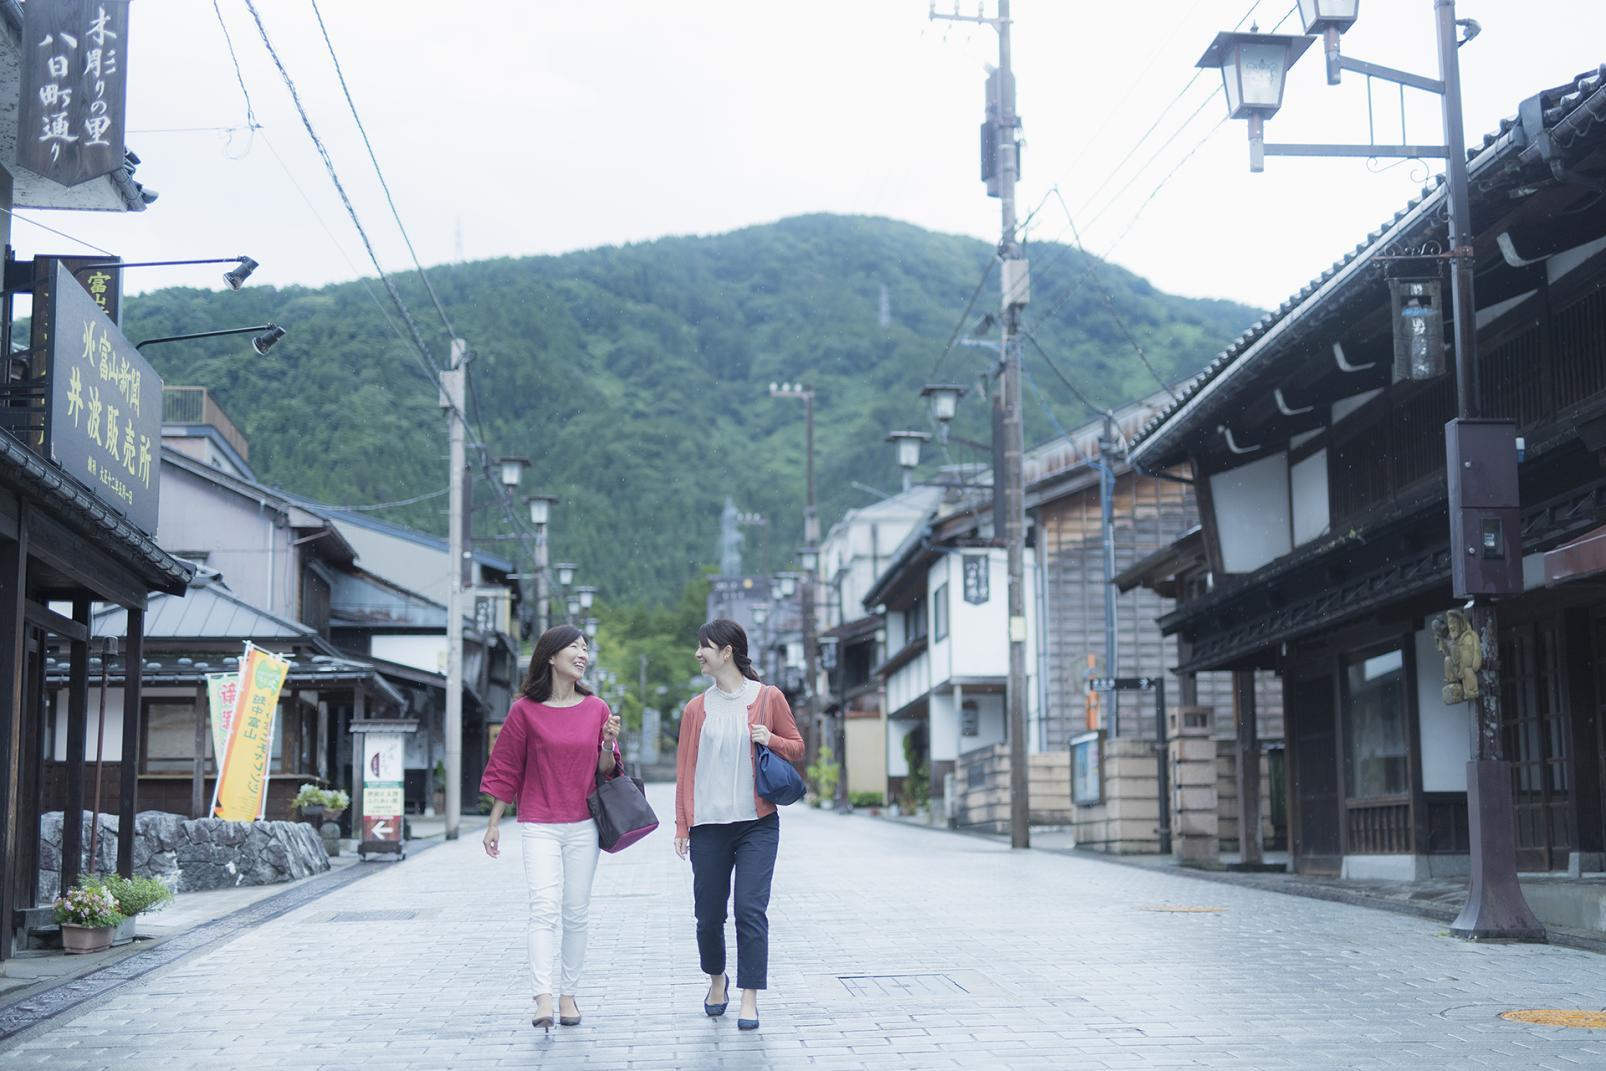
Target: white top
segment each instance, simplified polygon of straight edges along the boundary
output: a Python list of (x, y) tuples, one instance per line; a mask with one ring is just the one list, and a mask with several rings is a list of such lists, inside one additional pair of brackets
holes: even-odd
[(738, 694), (723, 693), (716, 684), (704, 693), (705, 717), (701, 730), (694, 784), (695, 824), (723, 824), (756, 819), (753, 750), (747, 716), (748, 707), (757, 699), (762, 686), (759, 681), (747, 680)]

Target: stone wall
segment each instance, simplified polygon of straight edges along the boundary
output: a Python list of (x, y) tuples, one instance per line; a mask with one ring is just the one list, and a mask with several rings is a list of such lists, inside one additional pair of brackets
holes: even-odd
[[(953, 823), (956, 827), (997, 833), (1008, 831), (1010, 819), (1009, 779), (1010, 762), (1008, 744), (998, 743), (960, 754), (951, 782), (954, 794)], [(1071, 818), (1069, 799), (1069, 753), (1061, 752), (1028, 754), (1028, 799), (1029, 819), (1031, 826), (1059, 826), (1068, 824)]]
[[(234, 822), (211, 818), (191, 819), (172, 813), (150, 811), (137, 814), (133, 858), (135, 873), (160, 879), (179, 893), (245, 885), (271, 884), (298, 879), (331, 868), (318, 832), (309, 824), (282, 821)], [(48, 903), (59, 894), (63, 813), (55, 810), (41, 816), (39, 903)], [(115, 815), (101, 814), (95, 870), (102, 873), (115, 871), (120, 819)], [(83, 842), (82, 871), (89, 870), (90, 811), (82, 816)]]
[(1158, 767), (1154, 744), (1151, 740), (1124, 738), (1102, 740), (1103, 754), (1104, 799), (1100, 803), (1075, 807), (1072, 826), (1076, 847), (1116, 854), (1145, 854), (1158, 852)]

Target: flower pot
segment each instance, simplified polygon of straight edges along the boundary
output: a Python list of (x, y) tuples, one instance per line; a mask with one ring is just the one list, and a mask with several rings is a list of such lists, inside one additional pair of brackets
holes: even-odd
[(61, 929), (63, 948), (69, 954), (82, 954), (103, 951), (111, 945), (116, 926), (88, 927), (72, 923), (61, 923)]
[(136, 916), (128, 916), (114, 927), (111, 939), (111, 946), (116, 947), (130, 943), (136, 937)]
[(307, 805), (299, 809), (301, 821), (311, 824), (316, 828), (320, 825), (324, 818), (325, 808), (320, 805)]

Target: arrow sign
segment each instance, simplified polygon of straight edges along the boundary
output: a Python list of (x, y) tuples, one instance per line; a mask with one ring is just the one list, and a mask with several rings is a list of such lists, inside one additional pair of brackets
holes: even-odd
[(1094, 677), (1088, 679), (1088, 691), (1105, 692), (1127, 690), (1149, 691), (1154, 688), (1157, 679), (1149, 677)]

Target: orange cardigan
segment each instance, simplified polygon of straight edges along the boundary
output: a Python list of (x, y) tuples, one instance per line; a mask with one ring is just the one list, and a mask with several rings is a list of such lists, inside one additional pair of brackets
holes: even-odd
[[(701, 731), (706, 717), (703, 694), (699, 694), (687, 704), (681, 717), (677, 747), (676, 778), (676, 837), (687, 837), (694, 822), (694, 785)], [(748, 710), (748, 726), (766, 724), (772, 735), (768, 746), (779, 756), (795, 763), (803, 759), (805, 747), (786, 699), (779, 689), (765, 684)], [(775, 805), (755, 794), (756, 815), (761, 818), (776, 811)], [(756, 747), (751, 753), (756, 763)]]

